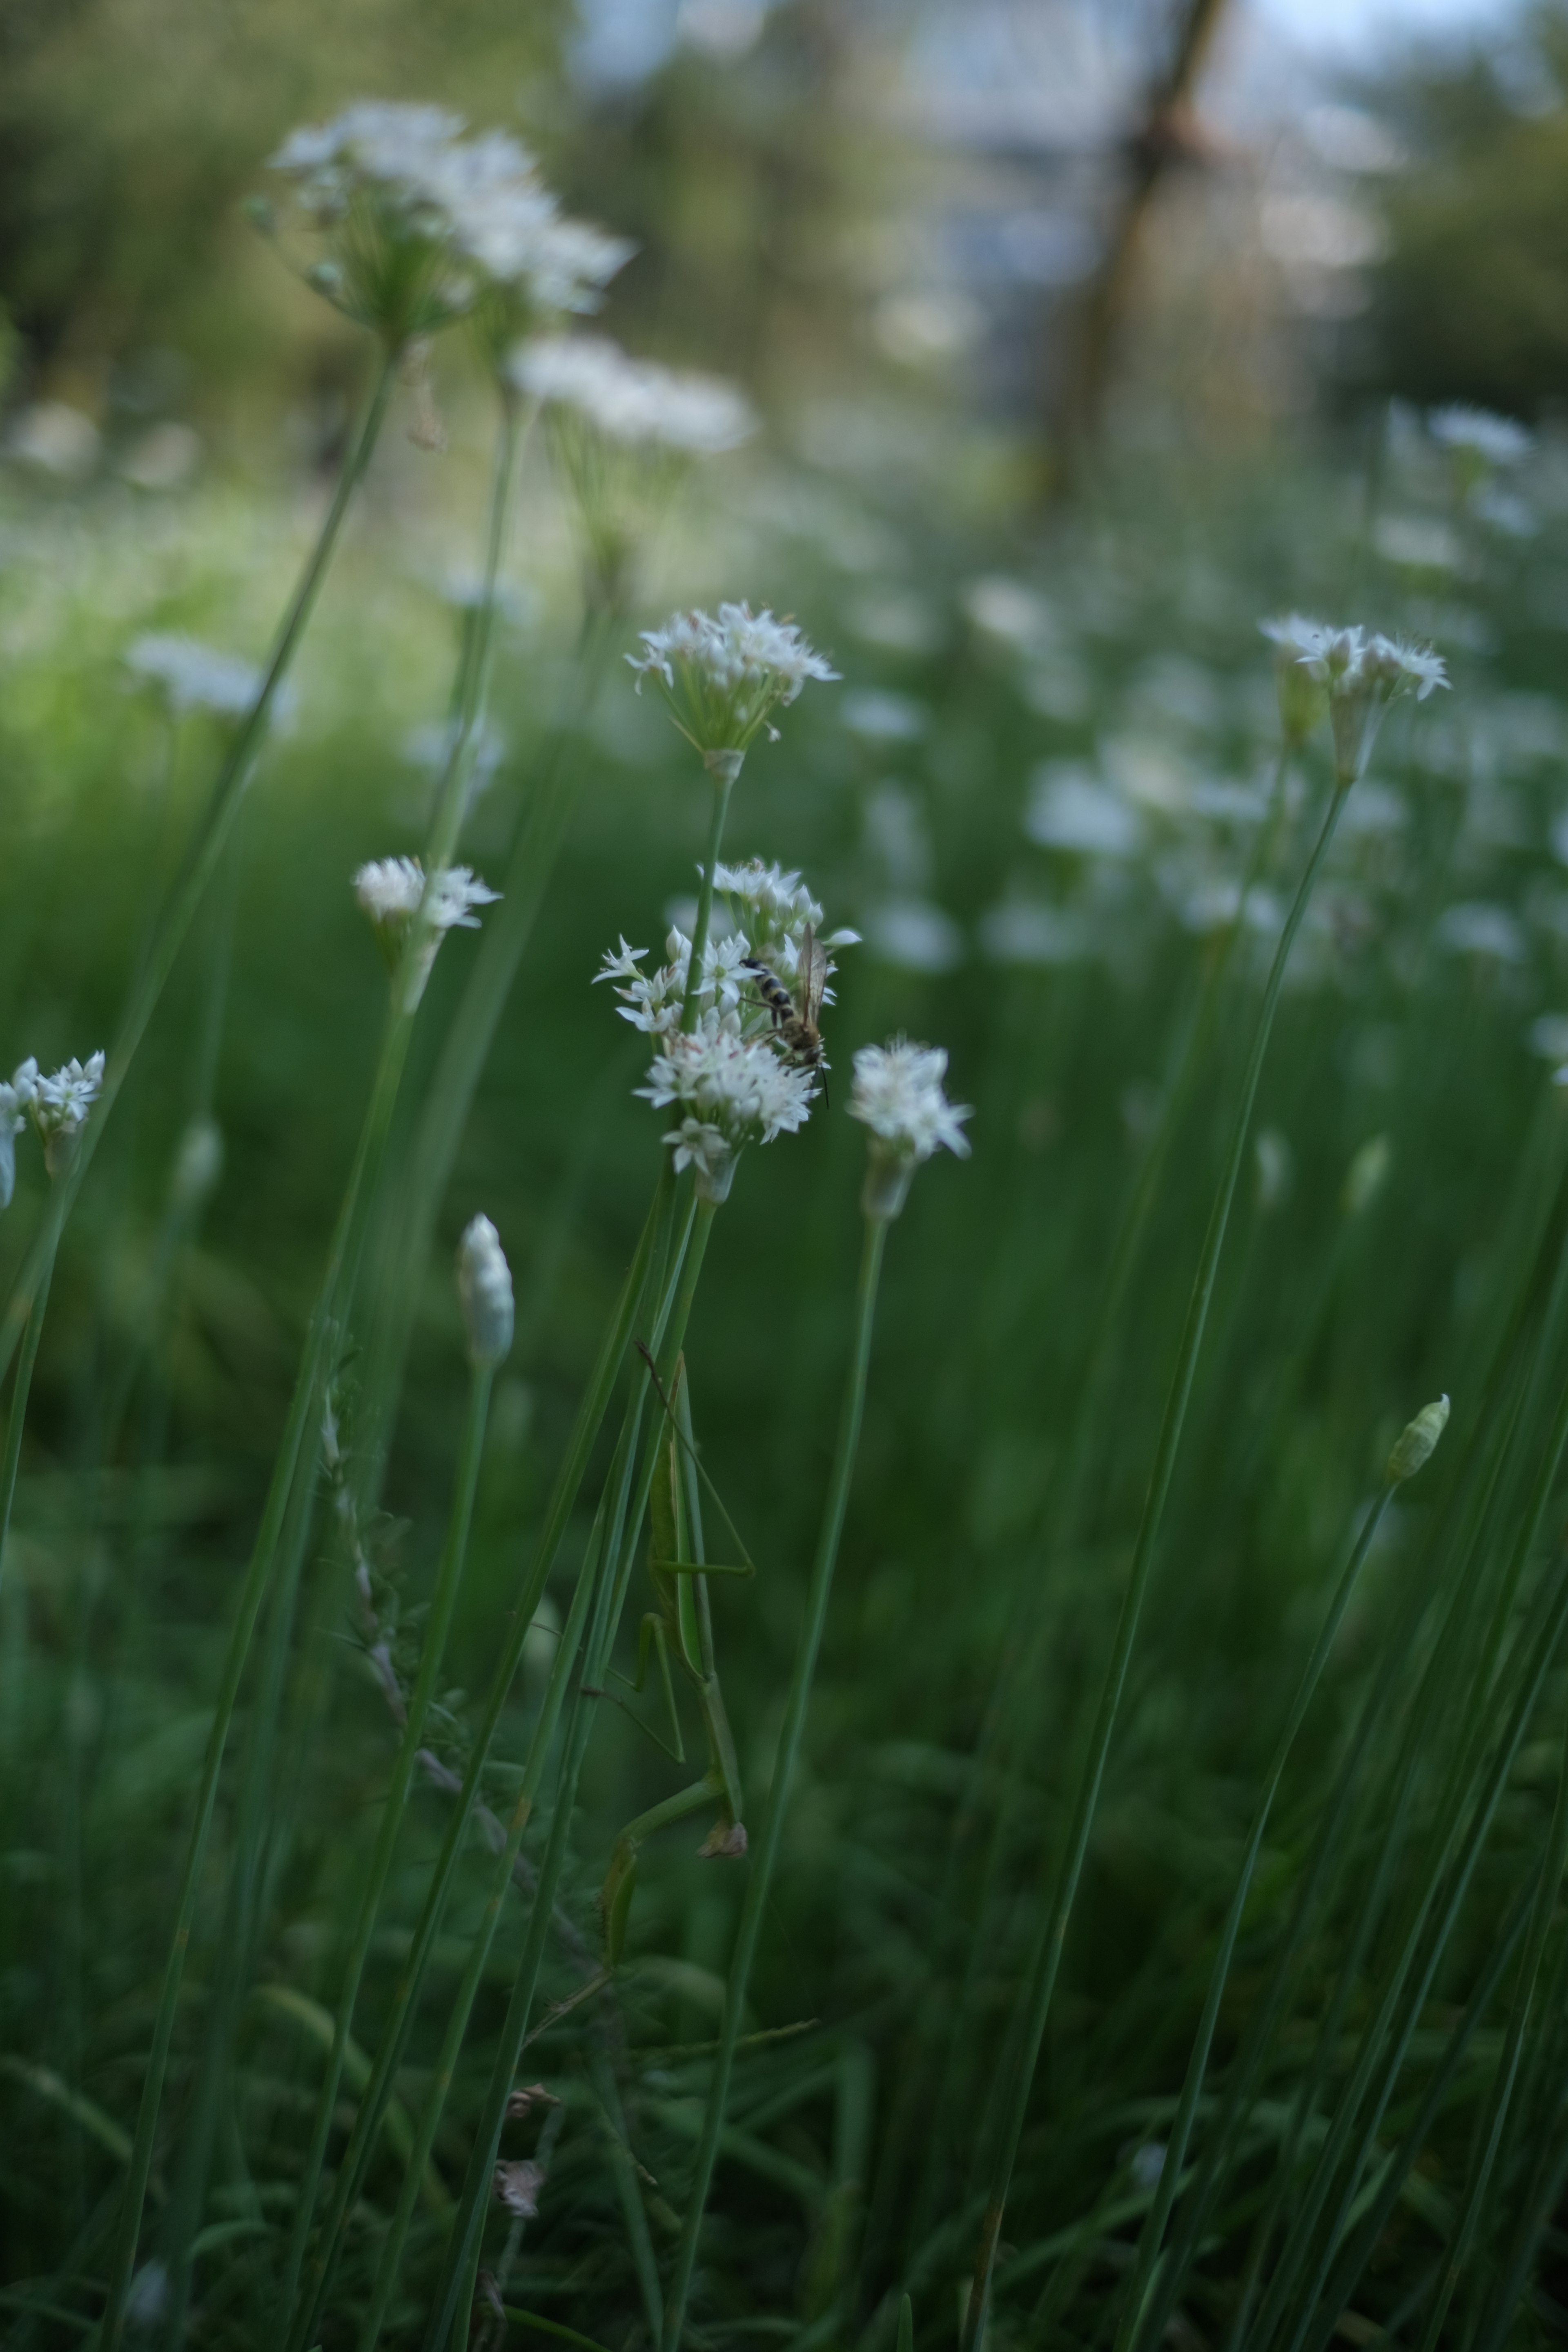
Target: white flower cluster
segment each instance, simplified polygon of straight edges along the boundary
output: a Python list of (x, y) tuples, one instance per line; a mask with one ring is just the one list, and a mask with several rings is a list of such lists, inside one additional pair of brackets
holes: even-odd
[(417, 858), (395, 856), (365, 863), (353, 876), (355, 898), (372, 924), (390, 970), (396, 972), (409, 931), (423, 909), (424, 938), (411, 972), (405, 1003), (410, 1011), (418, 1003), (442, 939), (453, 928), (477, 929), (479, 925), (473, 908), (495, 902), (500, 897), (465, 866), (440, 867), (427, 885), (425, 868)]
[(1471, 405), (1455, 404), (1442, 406), (1427, 414), (1427, 430), (1442, 445), (1492, 467), (1521, 464), (1533, 448), (1533, 436), (1516, 420)]
[(609, 338), (575, 335), (525, 342), (512, 355), (507, 370), (515, 387), (538, 400), (574, 410), (609, 440), (629, 445), (655, 445), (686, 456), (716, 455), (739, 446), (755, 428), (754, 415), (742, 395), (727, 383), (702, 374), (675, 373), (654, 362), (634, 360)]
[(961, 1158), (968, 1156), (971, 1147), (962, 1124), (972, 1116), (971, 1107), (951, 1105), (942, 1087), (949, 1062), (945, 1049), (913, 1044), (900, 1036), (884, 1047), (868, 1045), (856, 1052), (849, 1115), (867, 1125), (884, 1146), (900, 1157), (924, 1162), (942, 1145)]
[(461, 1235), (458, 1255), (458, 1286), (471, 1360), (477, 1368), (492, 1369), (509, 1354), (513, 1338), (514, 1305), (511, 1277), (497, 1229), (487, 1216), (477, 1214)]
[(715, 1008), (702, 1013), (691, 1033), (674, 1030), (665, 1034), (651, 1065), (647, 1086), (634, 1090), (658, 1109), (676, 1105), (682, 1116), (662, 1139), (672, 1145), (677, 1173), (689, 1165), (695, 1169), (700, 1196), (721, 1202), (727, 1195), (737, 1155), (748, 1141), (770, 1142), (780, 1133), (798, 1131), (809, 1116), (816, 1092), (815, 1072), (786, 1062), (762, 1035), (747, 1035), (739, 1010), (723, 1013)]
[(1353, 626), (1338, 629), (1294, 614), (1260, 625), (1279, 651), (1281, 717), (1289, 738), (1300, 740), (1314, 725), (1326, 698), (1332, 728), (1336, 772), (1342, 786), (1354, 782), (1364, 771), (1382, 717), (1394, 698), (1411, 691), (1422, 701), (1436, 688), (1448, 686), (1445, 662), (1429, 648)]
[[(715, 893), (728, 898), (738, 928), (727, 936), (706, 944), (698, 999), (699, 1011), (728, 1013), (746, 1003), (750, 1027), (760, 1032), (773, 1025), (756, 999), (750, 964), (763, 962), (786, 986), (797, 978), (805, 930), (812, 928), (826, 955), (829, 982), (837, 950), (858, 943), (859, 934), (846, 928), (822, 933), (823, 911), (795, 873), (755, 860), (743, 865), (716, 865)], [(671, 929), (665, 942), (665, 962), (649, 974), (640, 968), (649, 950), (632, 947), (622, 938), (616, 951), (606, 951), (595, 979), (619, 981), (620, 1015), (646, 1034), (663, 1037), (679, 1027), (688, 989), (691, 942), (680, 929)], [(822, 1003), (833, 1003), (831, 985), (824, 983)]]
[(253, 665), (181, 633), (146, 633), (134, 639), (123, 656), (126, 667), (135, 678), (159, 689), (175, 717), (198, 709), (235, 720), (249, 713), (262, 687), (262, 673)]
[(333, 257), (310, 273), (318, 289), (368, 325), (404, 336), (426, 331), (470, 309), (486, 289), (504, 289), (519, 300), (525, 315), (593, 310), (605, 284), (635, 249), (626, 241), (563, 215), (526, 149), (504, 131), (467, 136), (463, 119), (438, 107), (360, 100), (326, 124), (296, 130), (271, 160), (272, 168), (293, 182), (300, 209), (314, 227), (336, 236)]
[(942, 1146), (962, 1158), (972, 1149), (962, 1124), (973, 1115), (970, 1108), (949, 1103), (943, 1087), (948, 1060), (945, 1050), (895, 1037), (884, 1047), (870, 1045), (856, 1051), (849, 1114), (870, 1129), (871, 1149), (862, 1203), (868, 1215), (887, 1219), (900, 1213), (915, 1170)]
[(9, 1081), (0, 1081), (0, 1209), (9, 1205), (15, 1187), (15, 1139), (30, 1118), (45, 1148), (46, 1166), (52, 1176), (68, 1165), (77, 1139), (101, 1089), (105, 1066), (105, 1054), (99, 1050), (84, 1064), (74, 1058), (48, 1076), (40, 1075), (36, 1058), (29, 1056), (16, 1067)]
[(716, 1201), (726, 1197), (737, 1154), (749, 1141), (767, 1142), (805, 1124), (816, 1097), (817, 1068), (795, 1062), (780, 1045), (773, 1017), (757, 990), (753, 964), (763, 962), (786, 987), (796, 977), (807, 927), (818, 935), (831, 976), (834, 950), (854, 942), (858, 934), (843, 929), (821, 936), (822, 910), (795, 873), (754, 860), (715, 866), (715, 887), (745, 925), (706, 946), (690, 1033), (680, 1029), (690, 974), (691, 941), (677, 928), (666, 938), (664, 963), (650, 973), (642, 969), (648, 951), (621, 940), (616, 950), (606, 953), (595, 979), (616, 982), (621, 1016), (648, 1036), (656, 1047), (647, 1087), (637, 1090), (658, 1108), (679, 1105), (683, 1117), (662, 1139), (674, 1147), (676, 1171), (693, 1166), (701, 1195)]
[(793, 704), (808, 680), (833, 681), (839, 676), (789, 622), (777, 620), (769, 610), (754, 615), (745, 604), (720, 605), (717, 616), (696, 610), (674, 615), (660, 630), (642, 632), (644, 653), (626, 656), (638, 677), (638, 692), (644, 678), (651, 676), (665, 692), (679, 728), (702, 754), (719, 781), (732, 782), (740, 760), (774, 708)]

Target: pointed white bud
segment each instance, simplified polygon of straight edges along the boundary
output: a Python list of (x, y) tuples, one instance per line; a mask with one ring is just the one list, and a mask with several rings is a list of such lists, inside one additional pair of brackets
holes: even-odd
[(509, 1353), (513, 1338), (514, 1307), (510, 1273), (494, 1224), (481, 1213), (466, 1227), (458, 1251), (458, 1286), (468, 1335), (470, 1359), (477, 1367), (494, 1369)]
[(1386, 1473), (1390, 1484), (1401, 1484), (1415, 1475), (1427, 1462), (1440, 1439), (1450, 1414), (1450, 1401), (1446, 1392), (1440, 1399), (1425, 1406), (1405, 1429), (1390, 1454)]

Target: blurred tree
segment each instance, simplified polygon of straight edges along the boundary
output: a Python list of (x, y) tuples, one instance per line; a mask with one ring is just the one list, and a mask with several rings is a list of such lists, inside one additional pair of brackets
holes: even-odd
[(1397, 128), (1411, 154), (1407, 171), (1390, 178), (1380, 194), (1391, 247), (1371, 275), (1373, 302), (1352, 363), (1359, 387), (1398, 394), (1422, 404), (1458, 399), (1527, 416), (1568, 395), (1568, 10), (1552, 4), (1528, 12), (1513, 42), (1438, 66), (1405, 64), (1371, 95), (1380, 112)]

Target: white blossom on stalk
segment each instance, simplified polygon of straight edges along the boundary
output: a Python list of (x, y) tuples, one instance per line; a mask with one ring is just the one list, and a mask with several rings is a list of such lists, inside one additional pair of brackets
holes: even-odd
[(26, 1113), (36, 1095), (38, 1080), (37, 1062), (31, 1056), (18, 1065), (8, 1082), (0, 1080), (0, 1210), (9, 1206), (15, 1190), (15, 1139), (26, 1124)]
[(68, 1165), (80, 1132), (101, 1089), (106, 1055), (100, 1049), (90, 1055), (85, 1065), (74, 1057), (48, 1076), (36, 1075), (36, 1065), (28, 1062), (13, 1076), (12, 1090), (26, 1075), (31, 1089), (26, 1105), (45, 1148), (46, 1167), (52, 1177)]
[[(823, 933), (823, 910), (795, 874), (754, 860), (744, 866), (716, 866), (715, 887), (745, 927), (707, 942), (698, 1000), (699, 1012), (744, 1010), (747, 1034), (771, 1034), (773, 1024), (755, 989), (754, 964), (764, 964), (786, 987), (796, 978), (806, 928), (813, 928), (827, 959), (827, 982), (835, 969), (835, 951), (858, 942), (858, 933), (844, 928)], [(679, 1026), (689, 976), (690, 941), (679, 928), (667, 935), (664, 963), (649, 973), (642, 968), (650, 950), (630, 946), (622, 936), (616, 950), (606, 952), (595, 980), (616, 982), (621, 1017), (651, 1036), (663, 1036)], [(824, 984), (822, 1003), (833, 1003), (831, 984)]]
[(659, 1109), (675, 1106), (682, 1116), (662, 1139), (673, 1146), (677, 1173), (689, 1164), (695, 1171), (699, 1197), (718, 1203), (727, 1198), (737, 1156), (748, 1142), (770, 1143), (779, 1134), (797, 1131), (808, 1118), (816, 1091), (814, 1072), (791, 1064), (773, 1049), (765, 1036), (744, 1034), (740, 1014), (714, 1010), (702, 1014), (690, 1034), (676, 1030), (665, 1035), (651, 1065), (647, 1085), (634, 1091)]
[(1479, 462), (1485, 467), (1511, 466), (1522, 462), (1534, 447), (1533, 435), (1516, 420), (1470, 404), (1450, 404), (1429, 412), (1426, 421), (1431, 436), (1451, 450)]
[(479, 923), (473, 908), (497, 901), (499, 896), (465, 866), (440, 867), (428, 882), (421, 861), (405, 856), (366, 862), (353, 876), (356, 900), (372, 923), (390, 971), (397, 972), (410, 929), (419, 917), (423, 935), (408, 980), (405, 1008), (411, 1011), (418, 1003), (443, 937), (453, 928), (477, 929)]
[(463, 119), (438, 107), (360, 100), (326, 124), (295, 131), (272, 159), (272, 168), (290, 182), (302, 217), (329, 239), (329, 256), (308, 273), (313, 285), (344, 311), (401, 342), (470, 310), (487, 293), (503, 296), (507, 341), (537, 316), (595, 308), (604, 285), (634, 250), (626, 242), (564, 216), (526, 148), (499, 130), (468, 137)]
[(514, 1301), (510, 1273), (496, 1228), (488, 1217), (479, 1213), (469, 1222), (458, 1243), (457, 1280), (471, 1361), (479, 1369), (494, 1369), (510, 1350), (514, 1322)]
[(773, 709), (793, 704), (808, 680), (833, 681), (839, 676), (789, 622), (777, 620), (769, 610), (753, 615), (748, 605), (725, 603), (715, 616), (698, 610), (675, 614), (661, 629), (642, 632), (644, 653), (626, 656), (637, 675), (637, 689), (651, 676), (664, 692), (678, 728), (702, 755), (717, 782), (732, 783), (747, 749)]
[(153, 633), (140, 635), (124, 652), (124, 665), (135, 678), (160, 690), (172, 713), (177, 717), (200, 709), (223, 719), (237, 719), (250, 712), (263, 684), (262, 671), (238, 656), (222, 652), (182, 633)]
[(750, 404), (735, 388), (719, 379), (697, 373), (682, 373), (630, 356), (610, 339), (595, 336), (547, 338), (524, 343), (511, 356), (507, 368), (515, 387), (539, 401), (574, 410), (605, 438), (624, 444), (656, 446), (686, 456), (715, 455), (737, 446), (756, 428)]
[(856, 1051), (849, 1114), (870, 1129), (870, 1159), (863, 1197), (865, 1213), (888, 1220), (900, 1213), (915, 1170), (942, 1146), (964, 1158), (972, 1149), (962, 1125), (972, 1114), (971, 1108), (949, 1103), (943, 1087), (948, 1060), (946, 1051), (895, 1037), (884, 1047), (870, 1045)]
[(1328, 688), (1337, 782), (1343, 790), (1363, 775), (1385, 710), (1394, 699), (1409, 691), (1422, 701), (1436, 688), (1448, 686), (1445, 662), (1429, 648), (1378, 635), (1369, 637), (1356, 625), (1328, 634), (1320, 647), (1300, 656), (1301, 667)]
[[(799, 873), (753, 859), (742, 864), (718, 863), (715, 867), (715, 891), (726, 898), (749, 937), (751, 953), (777, 971), (781, 980), (795, 978), (805, 929), (810, 926), (829, 955), (837, 949), (859, 943), (859, 933), (843, 926), (827, 934), (823, 931), (824, 910), (803, 883)], [(823, 1003), (833, 1003), (831, 989), (824, 989)]]

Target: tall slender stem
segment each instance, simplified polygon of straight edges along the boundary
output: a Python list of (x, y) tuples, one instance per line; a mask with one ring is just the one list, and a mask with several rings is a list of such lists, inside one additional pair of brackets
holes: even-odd
[(332, 2042), (322, 2079), (311, 2143), (300, 2188), (285, 2274), (282, 2306), (291, 2308), (301, 2268), (362, 1979), (387, 1881), (426, 1722), (444, 1656), (466, 1557), (493, 1379), (492, 1365), (473, 1370), (451, 1513), (416, 1682), (406, 1706), (403, 1732), (362, 1897), (359, 1916), (341, 1987)]
[(1010, 2055), (971, 2290), (962, 2334), (962, 2352), (974, 2352), (983, 2330), (991, 2278), (1012, 2176), (1054, 1990), (1178, 1454), (1228, 1220), (1240, 1174), (1255, 1100), (1289, 955), (1342, 814), (1346, 793), (1337, 787), (1278, 944), (1239, 1098), (1226, 1161), (1199, 1261), (1107, 1675), (1099, 1703), (1055, 1895), (1030, 1958), (1026, 1992), (1020, 2005), (1018, 2043)]
[(710, 929), (714, 879), (734, 775), (713, 779), (713, 799), (704, 865), (701, 872), (686, 993), (682, 1005), (681, 1030), (689, 1034), (694, 1030), (698, 1017), (703, 963)]
[[(341, 2240), (364, 2174), (411, 2026), (484, 1770), (538, 1605), (560, 1550), (639, 1312), (650, 1292), (659, 1297), (674, 1180), (667, 1157), (636, 1253), (556, 1480), (536, 1549), (501, 1631), (496, 1664), (459, 1795), (456, 1801), (378, 2049), (338, 2173), (332, 2203), (294, 2314), (287, 2346), (310, 2344)], [(572, 1663), (564, 1633), (555, 1663), (563, 1676)], [(520, 1799), (512, 1823), (520, 1839), (528, 1818)]]
[(152, 1016), (227, 840), (262, 743), (272, 705), (310, 616), (353, 495), (369, 464), (395, 384), (401, 353), (389, 348), (383, 352), (359, 426), (311, 552), (288, 607), (254, 703), (239, 725), (182, 861), (107, 1062), (103, 1084), (69, 1168), (55, 1185), (48, 1216), (17, 1278), (0, 1333), (0, 1377), (10, 1361), (32, 1302)]
[(58, 1238), (57, 1230), (47, 1256), (43, 1263), (24, 1334), (14, 1382), (3, 1465), (0, 1468), (0, 1589), (3, 1580), (31, 1383), (41, 1338)]
[[(656, 1423), (646, 1443), (619, 1561), (609, 1563), (616, 1572), (602, 1580), (595, 1620), (574, 1697), (558, 1780), (554, 1813), (530, 1925), (470, 2153), (461, 2200), (426, 2340), (426, 2352), (442, 2352), (457, 2329), (463, 2328), (471, 2301), (490, 2185), (513, 2076), (528, 2030), (548, 1927), (571, 1834), (578, 1781), (594, 1714), (585, 1691), (601, 1684), (614, 1643), (636, 1539), (647, 1505), (662, 1432)], [(656, 1362), (659, 1381), (667, 1391), (672, 1383), (716, 1211), (712, 1202), (700, 1202), (679, 1286)]]
[(727, 1979), (719, 2042), (665, 2315), (663, 2352), (677, 2352), (682, 2339), (693, 2267), (724, 2119), (730, 2081), (755, 1954), (776, 1863), (826, 1622), (860, 1432), (879, 1276), (888, 1227), (885, 1217), (867, 1217), (856, 1299), (856, 1318), (836, 1449), (806, 1600), (806, 1612), (789, 1689), (766, 1814), (754, 1855)]
[(1124, 2352), (1140, 2334), (1153, 2267), (1161, 2252), (1166, 2224), (1178, 2189), (1235, 1947), (1266, 1828), (1290, 1754), (1362, 1571), (1394, 1490), (1393, 1483), (1385, 1481), (1355, 1543), (1303, 1674), (1268, 1772), (1222, 1931), (1178, 2108), (1170, 2133), (1155, 2193), (1141, 2234), (1136, 2265), (1115, 2341), (1114, 2352)]

